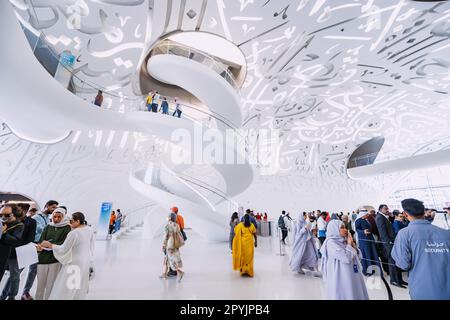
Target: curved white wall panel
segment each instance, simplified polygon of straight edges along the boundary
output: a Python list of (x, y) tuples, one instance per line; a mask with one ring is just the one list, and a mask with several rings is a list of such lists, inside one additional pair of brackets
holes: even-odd
[[(37, 142), (52, 143), (62, 140), (69, 135), (70, 129), (64, 126), (64, 119), (60, 110), (56, 109), (52, 117), (48, 118), (41, 113), (42, 103), (47, 102), (52, 99), (57, 103), (62, 104), (64, 100), (53, 91), (60, 85), (38, 64), (19, 24), (11, 4), (7, 1), (1, 1), (0, 6), (0, 39), (2, 46), (0, 53), (0, 118), (4, 120), (15, 134), (24, 139)], [(49, 83), (48, 91), (43, 89), (41, 80), (45, 83)]]

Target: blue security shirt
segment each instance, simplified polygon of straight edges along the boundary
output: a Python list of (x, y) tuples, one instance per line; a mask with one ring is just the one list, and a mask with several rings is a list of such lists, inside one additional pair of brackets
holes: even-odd
[(434, 226), (428, 220), (419, 220), (411, 221), (407, 227), (399, 231), (395, 240), (391, 255), (398, 267), (409, 272), (409, 288), (411, 298), (415, 300), (450, 300), (450, 231)]

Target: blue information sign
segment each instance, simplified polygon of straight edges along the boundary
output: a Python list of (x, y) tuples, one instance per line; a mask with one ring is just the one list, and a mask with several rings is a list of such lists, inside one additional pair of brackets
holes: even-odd
[(101, 210), (98, 224), (97, 229), (97, 240), (106, 240), (108, 236), (109, 227), (109, 223), (111, 215), (112, 207), (112, 202), (103, 202), (101, 206)]

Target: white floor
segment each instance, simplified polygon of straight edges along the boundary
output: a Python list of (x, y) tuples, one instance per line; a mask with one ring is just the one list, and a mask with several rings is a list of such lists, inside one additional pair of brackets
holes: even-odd
[[(255, 278), (243, 278), (236, 272), (232, 270), (232, 263), (230, 251), (227, 243), (209, 243), (204, 241), (192, 231), (188, 231), (188, 240), (181, 251), (185, 272), (185, 276), (180, 284), (173, 278), (165, 280), (159, 279), (162, 269), (163, 255), (161, 251), (161, 239), (149, 240), (143, 240), (138, 230), (125, 238), (106, 241), (97, 241), (96, 246), (96, 277), (92, 280), (88, 299), (228, 299), (307, 299), (322, 300), (322, 279), (309, 276), (294, 274), (290, 271), (288, 266), (289, 256), (279, 256), (279, 243), (276, 238), (259, 238), (258, 247), (255, 252)], [(387, 299), (387, 292), (382, 282), (378, 289), (369, 289), (370, 299)], [(408, 289), (392, 288), (394, 299), (409, 299)]]

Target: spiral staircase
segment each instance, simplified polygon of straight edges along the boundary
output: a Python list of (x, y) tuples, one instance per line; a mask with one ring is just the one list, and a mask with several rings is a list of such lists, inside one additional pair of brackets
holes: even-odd
[[(182, 128), (193, 135), (196, 126), (203, 124), (188, 115), (180, 119), (160, 114), (139, 111), (143, 101), (141, 97), (129, 98), (130, 104), (127, 112), (122, 113), (111, 109), (95, 108), (85, 99), (72, 93), (63, 87), (38, 64), (9, 2), (3, 0), (0, 5), (0, 40), (7, 50), (2, 50), (0, 84), (2, 103), (0, 107), (0, 119), (20, 138), (33, 142), (50, 144), (59, 142), (65, 139), (75, 131), (100, 130), (110, 130), (138, 132), (154, 135), (170, 142), (173, 130)], [(161, 214), (174, 205), (178, 206), (190, 227), (210, 241), (225, 241), (228, 237), (228, 218), (231, 207), (238, 208), (228, 199), (243, 192), (253, 181), (253, 170), (247, 159), (246, 151), (226, 142), (233, 151), (233, 160), (240, 156), (246, 160), (242, 163), (209, 163), (225, 182), (225, 190), (218, 190), (209, 183), (183, 173), (190, 165), (173, 164), (168, 156), (163, 157), (159, 163), (150, 164), (142, 163), (134, 164), (129, 176), (130, 186), (139, 193), (158, 203), (161, 209), (159, 223), (167, 216)], [(148, 72), (159, 81), (177, 86), (191, 93), (206, 105), (209, 116), (215, 119), (214, 126), (222, 133), (231, 128), (237, 132), (242, 125), (242, 116), (237, 89), (227, 73), (220, 74), (209, 64), (174, 54), (170, 51), (151, 56), (147, 63)], [(51, 122), (53, 126), (29, 126), (28, 123)], [(87, 84), (83, 83), (95, 92), (97, 89), (93, 83)], [(204, 61), (210, 61), (210, 57), (205, 56)], [(230, 204), (225, 210), (223, 203)], [(152, 214), (156, 215), (158, 210), (153, 210)]]

